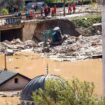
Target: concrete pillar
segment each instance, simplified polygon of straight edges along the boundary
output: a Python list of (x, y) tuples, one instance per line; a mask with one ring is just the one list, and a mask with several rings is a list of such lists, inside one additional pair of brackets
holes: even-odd
[(105, 96), (105, 5), (103, 5), (102, 8), (102, 33), (103, 47), (103, 93)]

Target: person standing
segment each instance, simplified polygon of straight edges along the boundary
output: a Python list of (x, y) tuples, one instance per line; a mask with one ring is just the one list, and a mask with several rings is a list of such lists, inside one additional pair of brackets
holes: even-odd
[(46, 5), (44, 9), (44, 12), (46, 18), (49, 14), (49, 7)]
[(51, 10), (51, 14), (52, 16), (56, 16), (56, 5), (54, 5), (54, 6)]
[(49, 6), (48, 7), (48, 15), (50, 15), (51, 10)]
[(55, 7), (51, 8), (51, 15), (53, 18), (54, 14), (54, 8)]
[(35, 4), (33, 8), (35, 12), (36, 10), (37, 12), (37, 5)]
[(56, 16), (57, 8), (56, 10), (56, 5), (54, 5), (54, 16)]
[(70, 3), (68, 6), (68, 14), (71, 14), (72, 10), (71, 5)]
[(76, 9), (76, 4), (75, 1), (72, 5), (73, 11), (74, 14)]
[(32, 8), (29, 12), (29, 19), (33, 19), (34, 14)]

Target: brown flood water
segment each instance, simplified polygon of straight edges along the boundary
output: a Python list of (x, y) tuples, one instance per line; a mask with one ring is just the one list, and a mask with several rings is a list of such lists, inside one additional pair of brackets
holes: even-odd
[[(8, 56), (7, 59), (7, 64), (8, 70), (9, 70), (21, 73), (28, 77), (33, 78), (38, 75), (45, 74), (45, 69), (48, 62), (49, 68), (49, 74), (56, 74), (61, 76), (67, 80), (70, 80), (74, 78), (77, 78), (82, 81), (85, 80), (85, 81), (94, 82), (95, 86), (95, 93), (98, 95), (102, 95), (103, 86), (102, 85), (102, 59), (95, 59), (79, 61), (71, 62), (67, 61), (63, 62), (57, 61), (52, 60), (40, 57), (40, 55), (39, 54), (29, 53), (18, 53), (13, 56)], [(0, 55), (0, 69), (2, 70), (4, 67), (4, 60), (3, 55)], [(0, 98), (0, 102), (4, 100), (6, 99), (4, 98)]]

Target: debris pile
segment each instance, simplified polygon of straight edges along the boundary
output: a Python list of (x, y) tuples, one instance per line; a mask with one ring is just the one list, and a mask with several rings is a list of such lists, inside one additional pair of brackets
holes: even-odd
[(12, 41), (7, 41), (1, 42), (0, 51), (0, 53), (4, 53), (5, 51), (5, 47), (7, 52), (13, 52), (11, 53), (15, 52), (14, 53), (18, 51), (18, 52), (25, 51), (25, 50), (28, 51), (33, 51), (33, 52), (42, 54), (42, 56), (47, 56), (47, 57), (55, 60), (64, 61), (71, 61), (80, 60), (97, 58), (101, 58), (102, 56), (102, 36), (100, 35), (89, 36), (85, 37), (87, 36), (82, 36), (82, 35), (78, 37), (74, 36), (65, 35), (66, 37), (62, 44), (57, 46), (53, 46), (47, 45), (49, 46), (44, 47), (44, 42), (35, 43), (35, 42), (31, 40), (26, 40), (28, 41), (23, 42), (18, 39), (16, 39)]
[(15, 53), (15, 52), (27, 49), (30, 49), (36, 46), (37, 45), (34, 41), (30, 40), (28, 40), (24, 42), (23, 42), (19, 39), (15, 39), (11, 41), (7, 41), (7, 40), (3, 42), (0, 42), (0, 52), (2, 53), (6, 52), (7, 53), (10, 51)]
[[(83, 36), (76, 37), (74, 36), (69, 36), (62, 44), (62, 45), (57, 46), (53, 47), (49, 47), (49, 52), (46, 52), (47, 57), (51, 58), (52, 59), (63, 61), (70, 61), (81, 60), (95, 58), (101, 58), (102, 56), (102, 36), (100, 35), (96, 35), (94, 36), (87, 36), (89, 37)], [(39, 52), (41, 52), (36, 49), (35, 48), (36, 53), (37, 51)]]

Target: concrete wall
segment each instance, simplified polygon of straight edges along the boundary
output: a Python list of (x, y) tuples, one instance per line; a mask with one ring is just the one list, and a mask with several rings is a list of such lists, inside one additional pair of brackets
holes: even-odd
[[(12, 79), (7, 82), (1, 86), (0, 87), (0, 91), (13, 90), (19, 90), (23, 88), (23, 87), (30, 81), (24, 78), (19, 75), (18, 75), (16, 76)], [(15, 78), (18, 78), (18, 83), (15, 83)]]
[(34, 22), (27, 22), (29, 23), (24, 23), (23, 31), (23, 35), (22, 38), (23, 36), (23, 41), (32, 39), (34, 34), (35, 29), (37, 24)]

